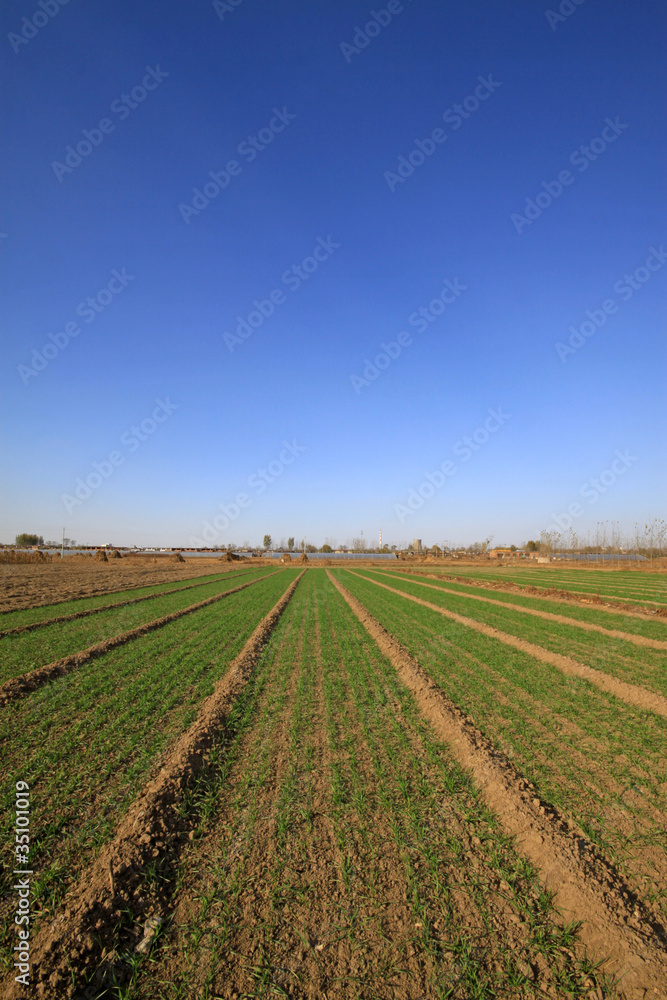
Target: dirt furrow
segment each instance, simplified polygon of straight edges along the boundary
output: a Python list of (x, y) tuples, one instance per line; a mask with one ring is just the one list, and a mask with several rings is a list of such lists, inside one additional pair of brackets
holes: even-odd
[(74, 620), (137, 603), (187, 591), (198, 587), (205, 586), (212, 582), (204, 579), (197, 583), (171, 590), (157, 592), (144, 596), (84, 610), (68, 615), (59, 616), (0, 631), (0, 639), (10, 635), (15, 635), (55, 624)]
[(89, 661), (105, 654), (111, 650), (150, 633), (186, 615), (208, 606), (267, 578), (263, 576), (197, 603), (136, 627), (93, 645), (79, 652), (64, 657), (6, 681), (0, 687), (0, 706), (7, 704), (35, 690), (54, 678), (61, 676)]
[(660, 640), (629, 633), (578, 620), (566, 616), (512, 604), (487, 597), (455, 591), (430, 583), (422, 582), (421, 578), (415, 581), (418, 585), (460, 598), (484, 602), (505, 609), (576, 627), (588, 631), (596, 632), (611, 638), (617, 638), (640, 646), (658, 649), (667, 650), (667, 640)]
[[(478, 578), (442, 573), (438, 577), (468, 586), (502, 590), (513, 593), (527, 595), (550, 601), (579, 604), (585, 606), (595, 605), (596, 609), (609, 612), (622, 611), (626, 617), (644, 618), (649, 617), (667, 617), (667, 607), (649, 608), (644, 605), (631, 603), (627, 599), (615, 601), (611, 597), (585, 592), (574, 592), (559, 588), (542, 587), (530, 584), (518, 584), (508, 580), (483, 580)], [(415, 575), (426, 576), (414, 570), (406, 570)]]
[[(479, 633), (498, 640), (545, 663), (554, 666), (566, 674), (585, 679), (630, 705), (645, 710), (649, 710), (667, 718), (667, 698), (636, 685), (630, 684), (569, 657), (547, 650), (542, 647), (511, 635), (462, 615), (369, 578), (359, 577), (390, 592), (428, 608)], [(352, 575), (359, 576), (349, 569)]]
[(540, 871), (548, 889), (555, 892), (556, 903), (568, 919), (582, 921), (580, 939), (593, 957), (606, 958), (609, 970), (622, 977), (618, 993), (626, 1000), (646, 1000), (665, 996), (667, 992), (667, 930), (655, 921), (650, 913), (615, 869), (560, 811), (537, 798), (534, 790), (509, 761), (433, 683), (420, 665), (339, 581), (329, 574), (331, 580), (382, 651), (394, 664), (401, 678), (416, 698), (421, 710), (442, 738), (451, 745), (461, 764), (470, 770), (486, 801), (500, 819), (508, 833), (516, 838), (519, 849)]
[[(139, 891), (146, 868), (168, 849), (171, 856), (177, 856), (188, 827), (180, 811), (185, 794), (206, 767), (208, 754), (224, 727), (231, 708), (246, 684), (264, 648), (302, 578), (301, 573), (256, 628), (202, 707), (196, 720), (180, 738), (165, 758), (157, 776), (147, 784), (134, 801), (111, 842), (103, 847), (94, 861), (66, 895), (61, 915), (37, 933), (31, 948), (33, 967), (31, 995), (36, 1000), (75, 996), (78, 989), (72, 984), (97, 970), (103, 976), (104, 961), (112, 961), (115, 939), (121, 926), (141, 917)], [(10, 973), (3, 985), (2, 995), (11, 1000), (21, 995)]]

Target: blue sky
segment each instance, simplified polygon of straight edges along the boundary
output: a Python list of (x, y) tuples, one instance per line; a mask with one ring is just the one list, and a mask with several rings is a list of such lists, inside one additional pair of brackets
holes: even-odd
[(466, 543), (492, 535), (497, 543), (523, 542), (559, 518), (583, 534), (604, 519), (632, 524), (664, 513), (664, 310), (666, 277), (664, 70), (665, 11), (662, 4), (592, 3), (552, 5), (504, 0), (321, 3), (95, 3), (21, 0), (2, 11), (5, 195), (0, 216), (5, 363), (2, 367), (3, 478), (0, 541), (24, 530), (94, 544), (257, 543), (263, 536), (345, 540), (357, 536)]

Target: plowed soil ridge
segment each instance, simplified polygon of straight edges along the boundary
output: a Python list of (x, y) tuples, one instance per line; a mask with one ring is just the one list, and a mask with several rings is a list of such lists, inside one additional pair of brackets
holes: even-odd
[(0, 631), (0, 640), (6, 636), (19, 634), (55, 624), (87, 617), (102, 612), (153, 599), (187, 591), (199, 587), (209, 585), (212, 581), (204, 579), (197, 583), (175, 589), (157, 592), (147, 595), (89, 609), (66, 615), (59, 616)]
[[(615, 600), (610, 597), (592, 593), (587, 595), (583, 592), (575, 592), (553, 587), (541, 587), (529, 584), (518, 584), (511, 581), (487, 580), (445, 573), (441, 573), (440, 578), (471, 586), (502, 590), (538, 597), (549, 600), (569, 602), (584, 605), (595, 604), (600, 610), (620, 610), (632, 617), (667, 617), (667, 608), (663, 607), (652, 608), (626, 600)], [(415, 570), (409, 569), (408, 572), (423, 576)]]
[(81, 651), (64, 657), (6, 681), (0, 687), (0, 707), (33, 691), (55, 678), (70, 672), (84, 663), (101, 656), (113, 649), (150, 633), (182, 617), (214, 603), (251, 586), (268, 576), (262, 576), (217, 595), (136, 627), (93, 645)]
[[(570, 676), (575, 676), (585, 679), (630, 705), (645, 710), (650, 710), (667, 719), (667, 698), (636, 685), (628, 683), (569, 657), (547, 650), (542, 647), (499, 630), (387, 585), (366, 577), (359, 578), (430, 609), (475, 631), (492, 638), (553, 666)], [(359, 576), (349, 569), (352, 575)]]
[(524, 614), (598, 633), (613, 638), (617, 638), (640, 646), (658, 649), (667, 650), (667, 640), (660, 640), (625, 632), (618, 629), (613, 629), (549, 612), (508, 603), (479, 595), (463, 593), (425, 582), (421, 578), (415, 581), (420, 586), (433, 589), (439, 592), (466, 599), (479, 601)]
[(136, 561), (132, 558), (101, 563), (82, 557), (80, 562), (75, 556), (71, 561), (66, 557), (64, 566), (57, 563), (35, 564), (0, 564), (0, 613), (4, 614), (22, 610), (32, 610), (96, 596), (110, 595), (120, 590), (132, 590), (150, 586), (197, 580), (223, 572), (217, 560), (188, 560), (185, 564), (164, 560), (160, 566), (158, 560)]
[(412, 691), (422, 712), (437, 732), (452, 748), (461, 764), (471, 772), (487, 803), (501, 821), (507, 832), (516, 838), (519, 849), (540, 872), (547, 888), (555, 893), (556, 903), (568, 920), (582, 921), (579, 937), (592, 957), (607, 960), (607, 970), (622, 978), (618, 995), (629, 1000), (667, 996), (667, 930), (656, 920), (618, 872), (578, 828), (555, 807), (538, 799), (534, 788), (454, 703), (434, 684), (423, 668), (337, 579), (328, 576), (384, 654), (392, 661), (405, 685)]
[[(157, 776), (147, 784), (132, 804), (110, 843), (102, 847), (94, 862), (70, 889), (64, 901), (62, 913), (36, 935), (31, 949), (32, 975), (30, 994), (37, 1000), (80, 995), (81, 981), (96, 971), (102, 977), (104, 961), (112, 961), (114, 940), (121, 925), (141, 916), (138, 896), (144, 869), (168, 848), (170, 854), (178, 855), (180, 842), (189, 826), (178, 812), (187, 790), (206, 766), (207, 754), (221, 731), (232, 707), (249, 678), (265, 646), (301, 580), (303, 572), (291, 583), (277, 603), (259, 624), (203, 705), (195, 722), (180, 738), (164, 760)], [(13, 1000), (22, 994), (13, 979), (7, 976), (1, 996)]]

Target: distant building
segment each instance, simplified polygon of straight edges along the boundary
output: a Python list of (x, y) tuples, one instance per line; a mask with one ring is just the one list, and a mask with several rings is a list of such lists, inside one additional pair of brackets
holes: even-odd
[(420, 539), (414, 539), (413, 542), (413, 550), (416, 552), (421, 552), (422, 550), (422, 540)]

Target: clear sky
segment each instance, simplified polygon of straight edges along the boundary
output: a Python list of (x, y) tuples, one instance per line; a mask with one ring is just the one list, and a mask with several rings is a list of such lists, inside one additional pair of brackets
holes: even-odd
[(665, 255), (665, 7), (659, 0), (545, 3), (528, 0), (283, 1), (167, 2), (23, 0), (2, 5), (3, 197), (0, 215), (4, 345), (2, 373), (3, 471), (0, 541), (26, 531), (93, 544), (258, 543), (264, 535), (343, 541), (363, 531), (367, 539), (469, 542), (493, 535), (496, 543), (521, 543), (565, 514), (583, 534), (601, 520), (619, 520), (624, 528), (664, 512)]

